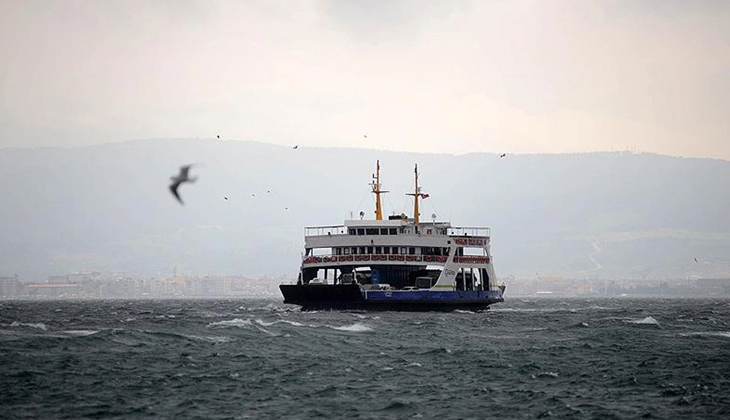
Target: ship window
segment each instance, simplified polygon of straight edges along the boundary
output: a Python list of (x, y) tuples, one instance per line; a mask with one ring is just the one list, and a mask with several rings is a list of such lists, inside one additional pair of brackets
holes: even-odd
[(401, 247), (400, 250), (400, 254), (404, 254), (404, 255), (408, 253), (408, 249), (405, 247)]
[(386, 247), (388, 246), (384, 247), (383, 248), (383, 254), (390, 254), (390, 247)]
[(410, 255), (414, 255), (415, 253), (415, 249), (416, 251), (415, 247), (410, 247), (408, 251), (408, 252)]
[(386, 228), (381, 228), (380, 230), (380, 234), (383, 235), (388, 235), (388, 229)]
[(372, 254), (373, 252), (373, 247), (371, 246), (372, 247), (367, 247), (367, 254)]
[(349, 255), (350, 253), (350, 248), (346, 247), (345, 249), (344, 247), (344, 255)]
[(431, 235), (432, 233), (432, 229), (427, 229), (426, 232), (426, 234)]
[(366, 253), (365, 251), (365, 247), (359, 247), (358, 253), (360, 254), (364, 254)]
[(348, 229), (349, 236), (350, 235), (356, 235), (356, 229), (352, 228)]
[(375, 247), (375, 254), (380, 254), (382, 253), (382, 249), (379, 245), (378, 247)]
[(389, 234), (392, 235), (397, 235), (398, 231), (397, 233), (397, 228), (390, 228), (389, 230)]
[(357, 235), (363, 235), (365, 234), (365, 230), (361, 228), (360, 228), (358, 229), (357, 230)]
[(398, 251), (398, 247), (392, 247), (392, 254), (396, 254), (400, 253)]
[(341, 255), (342, 253), (342, 248), (333, 248), (333, 251), (334, 255)]
[(377, 235), (379, 234), (379, 230), (376, 228), (367, 228), (366, 230), (366, 234), (369, 235)]
[(357, 254), (357, 249), (356, 247), (352, 247), (351, 250), (351, 254)]

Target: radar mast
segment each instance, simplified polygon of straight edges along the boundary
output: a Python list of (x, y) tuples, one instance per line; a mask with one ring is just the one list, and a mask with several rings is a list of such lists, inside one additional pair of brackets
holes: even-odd
[(372, 175), (373, 180), (374, 181), (370, 184), (372, 188), (372, 192), (376, 195), (376, 205), (375, 214), (376, 220), (383, 220), (382, 212), (381, 199), (380, 195), (389, 192), (387, 191), (381, 190), (380, 175), (380, 170), (379, 159), (376, 163), (376, 173)]

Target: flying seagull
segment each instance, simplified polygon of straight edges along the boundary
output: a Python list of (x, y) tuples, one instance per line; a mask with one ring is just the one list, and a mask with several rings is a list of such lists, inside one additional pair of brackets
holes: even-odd
[(217, 137), (220, 141), (220, 135), (217, 135)]
[(298, 149), (298, 145), (294, 145), (296, 146), (293, 146), (293, 149)]
[(228, 201), (228, 197), (226, 196), (224, 196), (224, 200)]
[(172, 184), (169, 187), (171, 192), (180, 203), (181, 205), (184, 204), (182, 200), (179, 195), (177, 190), (181, 183), (186, 182), (192, 183), (196, 181), (197, 177), (189, 177), (189, 169), (194, 165), (185, 165), (180, 168), (180, 173), (176, 176), (171, 177)]
[(697, 264), (698, 262), (697, 258), (694, 258), (694, 260)]
[(504, 153), (500, 155), (500, 158), (504, 158), (506, 155), (506, 153)]

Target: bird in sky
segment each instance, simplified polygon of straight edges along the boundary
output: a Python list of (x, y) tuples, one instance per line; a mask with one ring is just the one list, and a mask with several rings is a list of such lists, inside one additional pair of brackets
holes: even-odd
[(224, 196), (224, 200), (228, 201), (228, 197), (226, 196)]
[(194, 165), (185, 165), (180, 168), (180, 173), (176, 176), (171, 177), (172, 184), (169, 187), (171, 192), (181, 205), (184, 204), (181, 198), (178, 193), (178, 188), (182, 183), (187, 182), (194, 183), (197, 179), (197, 177), (189, 177), (189, 170)]
[(365, 133), (364, 138), (366, 138), (367, 140), (368, 137)]
[(504, 158), (506, 155), (506, 153), (502, 153), (500, 156), (500, 158)]
[(217, 135), (217, 139), (221, 140), (220, 139), (220, 135)]
[(695, 256), (694, 260), (697, 264), (698, 262), (698, 261), (696, 257)]
[(296, 150), (297, 148), (298, 150), (298, 145), (294, 145), (296, 146), (291, 147)]

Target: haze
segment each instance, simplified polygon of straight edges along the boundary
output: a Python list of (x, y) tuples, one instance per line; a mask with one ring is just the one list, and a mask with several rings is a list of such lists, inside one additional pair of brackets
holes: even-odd
[(730, 3), (722, 1), (353, 1), (266, 1), (4, 1), (0, 5), (0, 147), (73, 146), (131, 139), (216, 137), (272, 143), (450, 153), (478, 152), (549, 153), (627, 149), (673, 155), (730, 159), (729, 127), (730, 87)]

